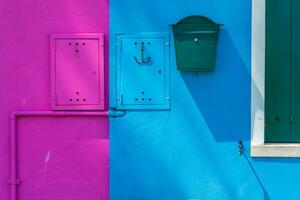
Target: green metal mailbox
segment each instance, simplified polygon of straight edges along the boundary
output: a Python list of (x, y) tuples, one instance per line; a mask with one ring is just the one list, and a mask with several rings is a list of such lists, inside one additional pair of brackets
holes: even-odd
[(194, 15), (185, 18), (181, 20), (176, 24), (172, 25), (175, 43), (176, 56), (177, 62), (177, 69), (181, 71), (190, 71), (194, 72), (209, 71), (213, 71), (215, 67), (217, 47), (219, 31), (221, 25), (214, 22), (206, 17)]

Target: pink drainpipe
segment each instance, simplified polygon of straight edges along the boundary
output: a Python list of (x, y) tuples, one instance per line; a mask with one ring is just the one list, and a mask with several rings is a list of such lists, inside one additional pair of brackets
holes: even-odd
[[(16, 122), (18, 117), (37, 117), (42, 116), (40, 117), (46, 116), (44, 117), (51, 116), (61, 116), (66, 117), (64, 116), (93, 117), (105, 117), (109, 116), (109, 112), (106, 111), (102, 112), (66, 112), (60, 111), (56, 112), (48, 111), (16, 111), (12, 113), (10, 117), (11, 121), (11, 172), (10, 176), (9, 183), (11, 186), (11, 200), (17, 200), (17, 185), (21, 183), (17, 176), (17, 145), (16, 126)], [(118, 117), (118, 114), (115, 115)]]

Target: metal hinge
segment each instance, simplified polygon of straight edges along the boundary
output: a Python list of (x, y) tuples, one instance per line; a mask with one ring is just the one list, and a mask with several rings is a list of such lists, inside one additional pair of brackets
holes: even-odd
[(123, 51), (123, 44), (121, 39), (120, 44), (120, 51)]
[(54, 43), (53, 45), (52, 43), (54, 50), (55, 53), (57, 50), (56, 43)]
[(120, 104), (123, 105), (123, 94), (120, 94)]
[(119, 47), (120, 51), (124, 51), (123, 50), (122, 40), (121, 40), (115, 44), (117, 45), (115, 46)]

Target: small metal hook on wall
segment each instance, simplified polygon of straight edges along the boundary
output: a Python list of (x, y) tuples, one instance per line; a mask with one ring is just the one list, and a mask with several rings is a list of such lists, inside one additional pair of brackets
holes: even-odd
[(240, 152), (238, 152), (240, 156), (242, 156), (244, 151), (244, 146), (242, 140), (238, 141), (238, 151)]
[(151, 59), (151, 57), (150, 56), (145, 59), (144, 57), (144, 53), (145, 49), (144, 42), (142, 42), (141, 45), (141, 61), (138, 60), (136, 56), (134, 57), (135, 61), (139, 64), (146, 64), (150, 63)]

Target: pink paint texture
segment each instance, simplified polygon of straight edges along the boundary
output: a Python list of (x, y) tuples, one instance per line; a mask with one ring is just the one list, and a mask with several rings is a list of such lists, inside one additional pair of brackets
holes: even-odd
[(106, 127), (107, 122), (107, 118), (96, 117), (92, 119), (87, 117), (78, 117), (28, 117), (17, 119), (18, 167), (18, 176), (21, 182), (17, 193), (20, 199), (41, 199), (49, 200), (64, 199), (87, 200), (108, 200), (109, 157), (108, 150), (109, 145), (108, 138), (108, 131)]
[[(10, 171), (10, 125), (9, 113), (18, 110), (50, 110), (50, 44), (49, 40), (51, 34), (68, 33), (105, 33), (105, 44), (108, 44), (108, 0), (75, 0), (71, 1), (59, 0), (35, 0), (25, 1), (11, 0), (0, 1), (0, 30), (0, 94), (1, 98), (0, 117), (0, 200), (10, 199), (10, 186), (8, 182)], [(108, 164), (109, 144), (108, 129), (109, 125), (107, 117), (62, 117), (38, 117), (22, 117), (17, 120), (17, 172), (21, 183), (18, 187), (17, 194), (19, 199), (28, 199), (63, 200), (68, 199), (81, 200), (108, 199)], [(108, 76), (108, 46), (105, 45), (104, 57), (106, 85)], [(107, 99), (107, 86), (106, 91), (105, 99)]]

